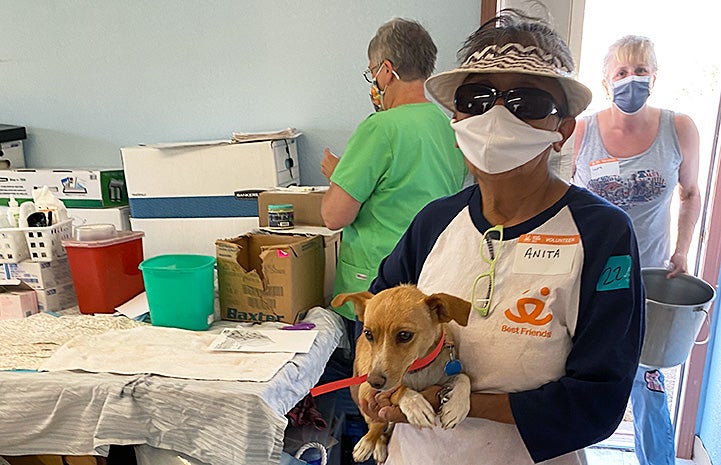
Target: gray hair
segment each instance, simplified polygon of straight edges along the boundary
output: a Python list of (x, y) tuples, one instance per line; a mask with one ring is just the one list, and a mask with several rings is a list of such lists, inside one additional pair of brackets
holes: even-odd
[(467, 39), (458, 53), (458, 57), (463, 63), (475, 52), (482, 50), (491, 45), (505, 45), (511, 43), (516, 43), (526, 46), (535, 46), (550, 54), (558, 60), (562, 66), (572, 73), (576, 69), (568, 46), (548, 22), (540, 18), (529, 16), (516, 9), (509, 8), (500, 10), (497, 16), (484, 23), (472, 34)]
[(615, 42), (610, 46), (603, 62), (603, 77), (607, 77), (611, 60), (615, 58), (618, 63), (627, 63), (636, 60), (648, 64), (652, 73), (656, 72), (658, 68), (656, 56), (653, 42), (647, 37), (635, 35), (626, 35)]
[(435, 44), (427, 31), (416, 21), (399, 18), (394, 18), (381, 26), (371, 40), (368, 47), (368, 57), (374, 64), (378, 64), (387, 59), (391, 62), (400, 78), (405, 81), (410, 81), (419, 79), (426, 80), (434, 71), (437, 52)]

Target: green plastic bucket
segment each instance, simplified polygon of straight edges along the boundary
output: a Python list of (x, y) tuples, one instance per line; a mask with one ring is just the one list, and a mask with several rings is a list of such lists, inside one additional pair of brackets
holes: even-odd
[(142, 272), (149, 306), (152, 325), (171, 327), (193, 330), (205, 330), (212, 324), (214, 309), (214, 270), (215, 258), (211, 256), (186, 254), (170, 254), (153, 257), (140, 262), (139, 268)]

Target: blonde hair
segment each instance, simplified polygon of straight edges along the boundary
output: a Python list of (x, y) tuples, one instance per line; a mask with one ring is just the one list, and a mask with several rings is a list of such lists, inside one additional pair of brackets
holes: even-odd
[(615, 42), (610, 46), (603, 63), (603, 74), (605, 78), (608, 74), (611, 60), (615, 59), (617, 63), (627, 63), (635, 60), (645, 63), (649, 65), (651, 73), (655, 73), (658, 69), (656, 56), (653, 42), (647, 37), (635, 35), (626, 35)]

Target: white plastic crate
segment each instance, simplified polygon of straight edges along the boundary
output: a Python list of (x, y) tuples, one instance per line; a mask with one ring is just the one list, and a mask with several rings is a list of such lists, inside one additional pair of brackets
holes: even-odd
[(51, 261), (56, 258), (60, 258), (67, 255), (65, 248), (62, 245), (62, 240), (72, 238), (72, 219), (68, 219), (59, 223), (45, 227), (36, 227), (20, 228), (24, 233), (30, 260), (38, 262), (46, 262)]
[(24, 231), (18, 228), (2, 228), (0, 231), (0, 263), (18, 263), (26, 259), (30, 256)]

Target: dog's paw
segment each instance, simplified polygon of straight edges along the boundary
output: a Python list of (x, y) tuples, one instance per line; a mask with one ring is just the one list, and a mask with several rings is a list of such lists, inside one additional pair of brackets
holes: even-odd
[(419, 427), (430, 427), (434, 425), (435, 413), (433, 408), (430, 404), (420, 393), (408, 389), (398, 403), (401, 410), (406, 416), (410, 424)]
[(355, 462), (364, 462), (370, 458), (376, 448), (376, 445), (374, 441), (372, 441), (364, 436), (359, 441), (355, 446), (352, 453)]
[(375, 462), (379, 465), (385, 462), (387, 458), (388, 454), (387, 449), (387, 444), (389, 439), (388, 435), (383, 434), (376, 443), (373, 453), (373, 457)]
[(453, 428), (466, 418), (470, 410), (470, 382), (462, 379), (456, 381), (451, 391), (445, 395), (449, 398), (441, 407), (439, 417), (442, 428), (447, 429)]

